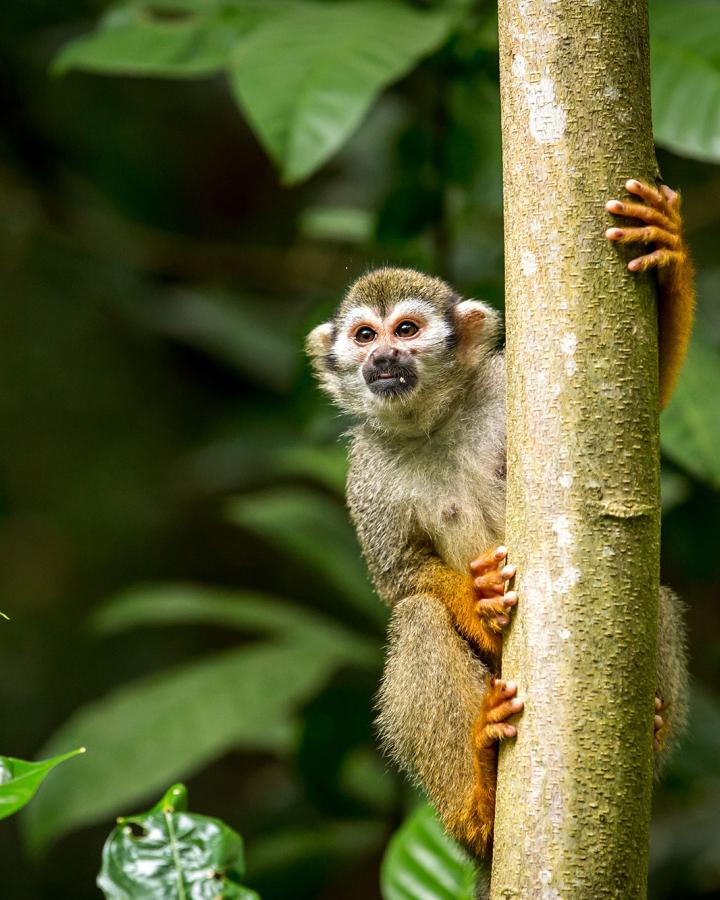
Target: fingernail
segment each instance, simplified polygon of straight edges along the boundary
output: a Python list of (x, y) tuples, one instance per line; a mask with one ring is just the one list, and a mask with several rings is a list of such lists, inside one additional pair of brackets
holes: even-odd
[(495, 552), (495, 556), (499, 558), (505, 557), (508, 552), (508, 548), (504, 546), (499, 546)]
[(628, 263), (628, 269), (634, 271), (640, 268), (640, 263), (636, 260), (634, 260)]
[(605, 233), (607, 238), (614, 238), (623, 236), (623, 232), (620, 228), (612, 227), (607, 229)]
[(639, 186), (639, 182), (633, 179), (628, 179), (630, 180), (626, 181), (626, 185), (625, 185), (627, 189), (631, 189)]
[(503, 626), (508, 624), (509, 623), (509, 619), (507, 616), (503, 615), (498, 615), (497, 618), (498, 623)]
[(509, 565), (504, 567), (501, 571), (501, 575), (507, 578), (510, 578), (516, 573), (517, 569), (515, 565)]
[(511, 691), (516, 689), (516, 683), (513, 681), (509, 681), (505, 683), (505, 685), (506, 689)]
[(612, 210), (613, 209), (620, 207), (621, 205), (620, 201), (613, 199), (606, 202), (606, 209)]
[(511, 703), (512, 708), (515, 710), (520, 710), (523, 706), (524, 705), (522, 700), (515, 698)]
[(511, 605), (517, 602), (518, 598), (518, 594), (514, 591), (510, 591), (504, 596), (504, 600), (506, 604)]
[(505, 733), (507, 737), (513, 737), (517, 734), (517, 730), (514, 726), (508, 725), (509, 726), (505, 726)]

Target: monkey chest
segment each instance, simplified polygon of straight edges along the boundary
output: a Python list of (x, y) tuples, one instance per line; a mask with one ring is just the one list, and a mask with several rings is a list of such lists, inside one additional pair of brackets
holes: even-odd
[(417, 498), (414, 511), (418, 526), (429, 538), (438, 554), (449, 566), (463, 572), (469, 561), (489, 546), (502, 539), (504, 530), (504, 482), (491, 472), (475, 471), (471, 477), (436, 483), (435, 490)]

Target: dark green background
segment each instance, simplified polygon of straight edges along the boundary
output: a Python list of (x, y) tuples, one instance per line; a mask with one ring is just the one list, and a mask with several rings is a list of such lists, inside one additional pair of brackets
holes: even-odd
[[(298, 622), (308, 609), (320, 610), (381, 648), (382, 620), (361, 609), (369, 593), (346, 525), (330, 529), (352, 560), (346, 565), (322, 526), (329, 508), (342, 524), (342, 422), (317, 393), (302, 356), (302, 336), (334, 307), (348, 281), (370, 265), (385, 262), (411, 264), (447, 275), (462, 292), (502, 303), (502, 229), (495, 57), (491, 41), (460, 33), (383, 94), (340, 152), (304, 183), (285, 188), (220, 75), (196, 81), (48, 74), (49, 64), (62, 45), (93, 27), (103, 3), (6, 0), (0, 11), (0, 265), (3, 277), (0, 313), (0, 606), (13, 621), (0, 624), (0, 750), (31, 759), (76, 709), (146, 675), (238, 646), (238, 633), (205, 625), (139, 628), (100, 638), (87, 619), (107, 598), (138, 584), (189, 581), (200, 585), (262, 590), (287, 599)], [(185, 772), (194, 810), (223, 818), (246, 837), (249, 882), (265, 898), (378, 898), (378, 866), (385, 844), (409, 807), (411, 793), (377, 756), (370, 721), (379, 668), (339, 664), (294, 709), (292, 741), (282, 753), (239, 746)], [(695, 392), (690, 440), (674, 434), (664, 482), (663, 576), (687, 601), (695, 695), (691, 731), (657, 799), (651, 882), (652, 898), (711, 897), (720, 892), (720, 602), (720, 473), (718, 344), (720, 340), (720, 167), (659, 150), (665, 181), (683, 188), (688, 235), (700, 274), (699, 327), (705, 355)], [(112, 809), (102, 821), (63, 836), (41, 856), (29, 857), (17, 818), (0, 823), (0, 896), (5, 900), (82, 900), (100, 895), (94, 885), (102, 845), (115, 816), (151, 805), (161, 790)], [(318, 517), (304, 517), (307, 497), (320, 504)], [(63, 799), (63, 770), (56, 773), (55, 798)], [(81, 772), (85, 756), (65, 764)], [(227, 512), (233, 497), (245, 512)]]

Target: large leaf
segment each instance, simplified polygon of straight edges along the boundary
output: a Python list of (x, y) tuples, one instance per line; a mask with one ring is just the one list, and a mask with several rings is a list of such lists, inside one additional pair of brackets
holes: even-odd
[(220, 0), (187, 0), (183, 2), (158, 2), (154, 0), (126, 0), (113, 6), (100, 20), (95, 31), (76, 39), (65, 46), (57, 56), (53, 68), (59, 74), (75, 69), (113, 75), (152, 76), (171, 78), (188, 78), (203, 77), (220, 71), (227, 61), (236, 42), (257, 24), (278, 9), (287, 4), (287, 0), (238, 0), (227, 2)]
[(326, 652), (343, 660), (345, 664), (376, 665), (380, 662), (379, 644), (313, 611), (258, 592), (221, 589), (187, 583), (163, 583), (155, 585), (141, 585), (125, 591), (103, 605), (91, 620), (93, 627), (103, 635), (137, 627), (203, 623), (305, 641), (319, 652)]
[(321, 573), (327, 583), (331, 585), (357, 609), (379, 623), (384, 621), (385, 615), (382, 605), (372, 593), (356, 540), (344, 509), (336, 502), (319, 492), (305, 489), (278, 488), (239, 497), (228, 504), (227, 513), (230, 520), (260, 535)]
[(23, 816), (28, 846), (37, 851), (66, 831), (111, 815), (161, 789), (168, 781), (187, 776), (231, 748), (240, 747), (285, 753), (291, 746), (296, 731), (295, 710), (324, 684), (341, 660), (329, 646), (318, 647), (309, 642), (287, 642), (246, 647), (189, 664), (129, 684), (76, 712), (51, 739), (46, 750), (78, 743), (88, 747), (85, 765), (59, 771)]
[(258, 894), (240, 885), (245, 871), (242, 837), (218, 819), (187, 812), (187, 791), (183, 785), (177, 784), (170, 788), (157, 804), (147, 812), (121, 818), (104, 845), (101, 870), (96, 881), (108, 900), (244, 900), (258, 900)]
[(431, 806), (427, 803), (413, 811), (391, 840), (382, 863), (381, 874), (381, 887), (384, 900), (473, 900), (476, 896), (477, 869), (471, 858), (444, 830)]
[(701, 332), (697, 332), (694, 339), (672, 401), (661, 417), (661, 441), (663, 452), (676, 463), (700, 479), (720, 489), (720, 351), (702, 338)]
[(353, 0), (341, 3), (320, 3), (298, 0), (290, 7), (253, 29), (238, 45), (233, 55), (230, 71), (232, 88), (267, 151), (278, 162), (285, 182), (298, 182), (316, 170), (340, 147), (358, 125), (382, 89), (410, 70), (421, 58), (442, 45), (456, 20), (450, 11), (421, 11), (395, 0)]
[(720, 160), (720, 5), (714, 0), (692, 0), (680, 3), (675, 0), (655, 0), (651, 4), (651, 54), (653, 115), (655, 136), (659, 143), (679, 153), (699, 159), (714, 161)]
[(86, 751), (82, 748), (38, 762), (29, 762), (10, 757), (0, 756), (0, 819), (4, 819), (18, 811), (30, 801), (48, 773), (60, 763)]

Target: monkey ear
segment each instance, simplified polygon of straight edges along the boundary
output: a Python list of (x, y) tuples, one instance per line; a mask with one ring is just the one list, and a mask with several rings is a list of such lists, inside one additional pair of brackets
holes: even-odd
[(331, 348), (334, 335), (334, 327), (332, 322), (326, 322), (315, 327), (308, 335), (306, 339), (305, 346), (306, 352), (312, 359), (316, 360), (327, 355)]
[(459, 339), (459, 349), (461, 353), (471, 354), (473, 350), (481, 347), (486, 350), (495, 341), (498, 332), (500, 320), (498, 313), (491, 307), (479, 300), (464, 300), (453, 306), (453, 315)]

